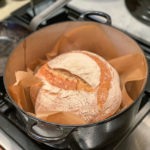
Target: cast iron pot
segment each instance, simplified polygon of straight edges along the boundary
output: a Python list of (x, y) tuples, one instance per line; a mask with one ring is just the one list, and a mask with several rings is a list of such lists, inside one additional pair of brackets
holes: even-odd
[[(89, 22), (82, 21), (76, 21), (74, 22), (66, 22), (53, 25), (40, 30), (34, 33), (18, 45), (18, 46), (11, 54), (7, 63), (4, 78), (5, 87), (7, 91), (8, 95), (5, 99), (14, 105), (19, 115), (21, 120), (25, 127), (25, 130), (29, 136), (35, 140), (46, 144), (56, 148), (65, 148), (70, 147), (75, 150), (80, 149), (100, 149), (119, 141), (129, 130), (131, 124), (135, 121), (134, 119), (136, 115), (141, 101), (141, 97), (143, 96), (144, 92), (144, 88), (140, 95), (131, 105), (121, 112), (109, 118), (99, 122), (83, 125), (64, 125), (47, 122), (34, 117), (20, 108), (14, 101), (8, 91), (8, 86), (13, 84), (15, 80), (15, 72), (19, 70), (24, 70), (27, 64), (24, 64), (26, 58), (28, 63), (37, 58), (42, 58), (48, 50), (53, 44), (49, 45), (44, 43), (46, 41), (40, 41), (41, 39), (50, 38), (47, 40), (52, 41), (52, 38), (58, 38), (62, 34), (64, 29), (74, 25), (77, 26), (80, 24), (85, 24)], [(133, 40), (123, 33), (114, 28), (107, 25), (101, 24), (102, 27), (107, 30), (111, 37), (116, 36), (112, 40), (117, 43), (126, 43), (126, 49), (130, 51), (130, 49), (138, 51), (142, 53), (142, 50), (138, 46)], [(100, 12), (87, 12), (81, 15), (80, 19), (84, 19), (86, 15), (86, 18), (90, 14), (97, 14), (106, 18), (105, 24), (110, 24), (111, 20), (108, 15)], [(31, 50), (27, 52), (25, 57), (24, 48), (26, 47), (26, 43), (28, 43), (28, 48)], [(121, 44), (119, 48), (123, 50), (123, 54), (125, 52), (124, 45), (125, 44)], [(146, 58), (145, 58), (146, 70), (147, 70)], [(145, 81), (143, 87), (146, 85), (146, 79)], [(55, 28), (57, 25), (57, 31)], [(50, 35), (56, 35), (54, 36), (48, 36)], [(40, 34), (40, 39), (38, 38)], [(30, 53), (32, 49), (32, 54)]]

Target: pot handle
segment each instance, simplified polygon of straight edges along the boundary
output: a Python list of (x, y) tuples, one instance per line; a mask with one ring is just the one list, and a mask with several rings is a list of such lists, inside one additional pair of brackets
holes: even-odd
[[(51, 125), (51, 127), (54, 129), (52, 130), (57, 130), (57, 132), (61, 133), (57, 136), (48, 137), (41, 135), (35, 131), (33, 129), (34, 126), (38, 125), (38, 121), (35, 119), (29, 116), (28, 116), (27, 120), (25, 117), (22, 112), (18, 109), (17, 110), (21, 117), (22, 118), (20, 118), (24, 126), (25, 130), (30, 137), (35, 140), (41, 142), (46, 143), (50, 143), (65, 139), (66, 138), (74, 131), (76, 130), (76, 127), (69, 128), (67, 127), (63, 128), (59, 126), (55, 125)], [(11, 104), (16, 108), (15, 104), (11, 102), (11, 101), (8, 96), (9, 95), (5, 95), (4, 98), (7, 102)], [(49, 124), (48, 124), (44, 122), (42, 122), (42, 125), (46, 125), (44, 126), (49, 127)]]
[[(107, 14), (103, 12), (97, 11), (87, 11), (83, 13), (79, 16), (79, 20), (83, 21), (86, 20), (90, 20), (98, 22), (104, 24), (111, 25), (112, 24), (111, 17)], [(104, 18), (106, 20), (104, 21), (101, 19), (95, 19), (89, 16), (99, 16)]]
[[(33, 129), (34, 126), (38, 125), (38, 122), (36, 120), (29, 118), (28, 119), (28, 123), (27, 121), (25, 129), (28, 135), (35, 140), (38, 141), (45, 143), (50, 143), (62, 140), (68, 137), (75, 129), (76, 128), (63, 128), (59, 126), (55, 125), (51, 126), (52, 127), (59, 132), (59, 135), (55, 136), (47, 137), (43, 135), (41, 135), (35, 131)], [(43, 124), (48, 126), (46, 127), (49, 127), (49, 123), (48, 125), (45, 123), (41, 124), (43, 125)]]

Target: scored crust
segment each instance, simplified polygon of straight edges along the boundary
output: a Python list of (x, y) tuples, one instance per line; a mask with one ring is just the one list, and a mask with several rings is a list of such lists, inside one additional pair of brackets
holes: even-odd
[[(71, 52), (62, 54), (58, 56), (51, 60), (40, 68), (36, 74), (38, 78), (42, 79), (43, 84), (40, 89), (36, 88), (32, 87), (30, 91), (32, 94), (32, 101), (35, 102), (35, 113), (37, 114), (41, 112), (55, 111), (62, 112), (69, 112), (79, 116), (87, 123), (99, 121), (104, 119), (112, 115), (117, 111), (120, 106), (122, 98), (121, 94), (119, 76), (115, 69), (105, 60), (101, 57), (93, 53), (85, 51), (73, 51)], [(37, 94), (37, 89), (39, 90)], [(36, 93), (36, 96), (33, 94)]]

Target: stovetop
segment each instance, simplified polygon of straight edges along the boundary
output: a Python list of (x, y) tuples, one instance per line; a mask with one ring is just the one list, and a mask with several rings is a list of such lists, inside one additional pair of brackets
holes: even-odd
[(126, 32), (136, 39), (138, 40), (138, 39), (144, 43), (150, 46), (150, 25), (149, 27), (150, 21), (150, 1), (148, 0), (94, 0), (94, 2), (91, 0), (82, 0), (84, 1), (78, 0), (73, 0), (69, 3), (69, 7), (75, 10), (77, 10), (81, 12), (90, 10), (97, 11), (101, 11), (106, 13), (110, 15), (112, 19), (112, 24), (113, 26), (118, 28), (121, 30)]
[[(1, 147), (7, 150), (55, 150), (55, 149), (51, 147), (44, 144), (38, 143), (31, 139), (26, 135), (24, 131), (24, 127), (18, 119), (18, 112), (17, 114), (15, 108), (3, 99), (4, 95), (6, 94), (3, 82), (3, 78), (4, 77), (0, 76), (0, 149)], [(150, 113), (147, 113), (147, 115), (143, 116), (139, 123), (137, 123), (134, 130), (130, 130), (132, 131), (122, 139), (120, 143), (116, 143), (117, 145), (115, 149), (116, 150), (145, 150), (149, 149), (150, 145), (150, 140), (149, 142), (150, 137), (149, 132), (150, 134)], [(47, 20), (42, 24), (41, 24), (39, 28), (41, 28), (47, 25), (62, 21), (75, 20), (79, 17), (80, 13), (80, 12), (77, 11), (68, 7), (64, 7), (55, 15)], [(16, 12), (11, 17), (4, 21), (6, 22), (12, 20), (10, 21), (16, 22), (20, 24), (25, 27), (29, 25), (28, 24), (32, 18), (31, 11), (28, 10), (29, 13), (23, 14), (18, 16), (16, 15), (18, 12), (22, 12), (23, 9), (30, 7), (28, 5), (21, 9)], [(150, 78), (148, 78), (147, 86), (146, 86), (145, 90), (145, 94), (142, 99), (141, 107), (142, 111), (146, 111), (146, 110), (150, 108)], [(137, 41), (139, 45), (143, 50), (147, 59), (149, 66), (149, 70), (150, 68), (150, 46), (142, 43), (144, 42), (137, 40), (139, 41)], [(19, 39), (24, 39), (24, 37), (30, 33), (24, 35)], [(21, 40), (16, 40), (16, 44)], [(109, 147), (108, 149), (114, 149)], [(140, 114), (142, 115), (144, 113), (143, 112)], [(7, 56), (9, 55), (5, 55), (5, 57)], [(0, 59), (2, 58), (0, 55)]]

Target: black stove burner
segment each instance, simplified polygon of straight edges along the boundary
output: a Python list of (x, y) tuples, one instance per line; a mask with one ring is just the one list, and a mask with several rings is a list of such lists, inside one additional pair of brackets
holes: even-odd
[(150, 25), (150, 0), (126, 0), (126, 4), (130, 12), (131, 12), (133, 16), (143, 23), (148, 24), (146, 25)]

